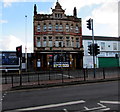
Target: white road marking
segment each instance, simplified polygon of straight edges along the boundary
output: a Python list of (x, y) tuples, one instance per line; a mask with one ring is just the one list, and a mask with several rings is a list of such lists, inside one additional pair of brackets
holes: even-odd
[(84, 106), (85, 110), (89, 111), (98, 110), (105, 109), (107, 107), (102, 104), (98, 103), (96, 104), (100, 105), (100, 107), (96, 107), (92, 108), (85, 107)]
[(40, 106), (27, 108), (19, 109), (7, 111), (4, 112), (15, 112), (28, 111), (36, 110), (43, 109), (56, 107), (70, 105), (82, 103), (86, 103), (85, 102), (84, 100), (79, 100), (81, 101), (74, 101), (62, 103), (57, 104), (53, 104)]
[(120, 104), (120, 102), (118, 101), (100, 101), (100, 103), (104, 103), (111, 104)]
[(104, 108), (106, 108), (106, 106), (102, 105), (104, 104), (98, 103), (97, 104)]
[(106, 108), (104, 109), (100, 109), (105, 111), (107, 110), (110, 110), (110, 108)]
[[(69, 78), (67, 77), (74, 78), (74, 76), (66, 75), (64, 73), (63, 76)], [(63, 74), (56, 74), (58, 75), (62, 75)]]
[(67, 109), (62, 109), (66, 112), (68, 112)]
[(85, 108), (84, 106), (85, 110), (89, 110), (85, 105)]

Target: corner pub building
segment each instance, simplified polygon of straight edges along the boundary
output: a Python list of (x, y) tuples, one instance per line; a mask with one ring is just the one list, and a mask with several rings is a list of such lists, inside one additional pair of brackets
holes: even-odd
[(52, 14), (38, 14), (37, 11), (37, 7), (35, 3), (34, 8), (33, 27), (33, 33), (34, 51), (33, 55), (34, 59), (34, 67), (36, 70), (43, 69), (41, 70), (46, 70), (51, 68), (53, 69), (57, 68), (61, 68), (78, 69), (83, 68), (83, 54), (82, 35), (82, 31), (81, 18), (77, 18), (77, 11), (76, 7), (74, 7), (73, 12), (73, 16), (68, 16), (65, 14), (65, 10), (62, 9), (62, 7), (58, 1), (57, 0), (55, 7), (55, 9), (52, 9)]

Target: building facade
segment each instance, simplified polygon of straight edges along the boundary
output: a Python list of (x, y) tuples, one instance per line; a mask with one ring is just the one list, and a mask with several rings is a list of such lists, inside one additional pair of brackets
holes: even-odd
[[(94, 40), (95, 38), (94, 43), (97, 43), (99, 47), (100, 51), (100, 52), (101, 53), (96, 56), (95, 57), (95, 64), (97, 68), (106, 67), (116, 67), (120, 66), (120, 38), (116, 37), (110, 37), (100, 36), (96, 36), (95, 35)], [(91, 56), (88, 52), (88, 47), (91, 43), (92, 45), (92, 38), (91, 36), (87, 36), (83, 35), (82, 37), (83, 37), (84, 55), (83, 62), (83, 67), (86, 68), (93, 68), (93, 56)]]
[(59, 2), (56, 2), (55, 8), (53, 9), (52, 10), (52, 14), (38, 14), (37, 12), (37, 8), (36, 3), (34, 6), (33, 29), (34, 55), (34, 67), (38, 69), (42, 69), (57, 68), (61, 67), (63, 68), (67, 68), (76, 69), (83, 68), (83, 54), (82, 35), (82, 29), (81, 18), (78, 18), (77, 15), (77, 11), (76, 6), (73, 10), (73, 15), (71, 16), (69, 16), (65, 14), (65, 10), (62, 9), (62, 7)]

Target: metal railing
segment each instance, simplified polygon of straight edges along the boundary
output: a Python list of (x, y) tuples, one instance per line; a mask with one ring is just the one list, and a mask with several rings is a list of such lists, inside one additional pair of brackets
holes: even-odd
[(21, 74), (17, 73), (3, 73), (2, 76), (2, 84), (11, 84), (11, 87), (21, 86), (32, 85), (46, 85), (59, 83), (74, 82), (86, 81), (93, 80), (101, 80), (113, 78), (120, 78), (120, 68), (97, 68), (95, 72), (96, 72), (96, 76), (94, 79), (94, 76), (93, 69), (89, 69), (85, 68), (87, 69), (74, 70), (66, 69), (50, 70), (46, 71), (30, 72), (22, 72)]

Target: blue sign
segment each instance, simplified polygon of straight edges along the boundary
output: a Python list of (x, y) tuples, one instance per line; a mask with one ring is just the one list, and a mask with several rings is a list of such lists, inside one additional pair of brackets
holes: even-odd
[(4, 52), (0, 55), (2, 55), (1, 59), (2, 57), (2, 63), (0, 60), (0, 64), (5, 65), (19, 65), (19, 59), (16, 55), (16, 52)]

